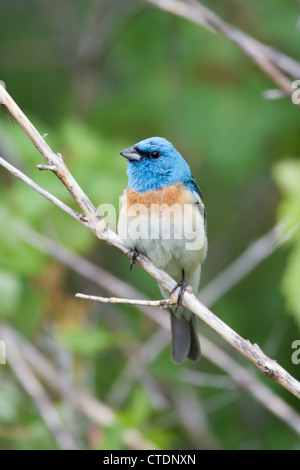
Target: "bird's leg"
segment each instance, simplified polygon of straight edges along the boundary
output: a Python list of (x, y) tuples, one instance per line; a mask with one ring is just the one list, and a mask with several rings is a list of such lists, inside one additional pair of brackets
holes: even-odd
[(175, 314), (177, 310), (183, 297), (184, 293), (187, 288), (187, 285), (185, 279), (185, 272), (183, 268), (182, 271), (182, 278), (175, 286), (172, 290), (171, 293), (172, 294), (178, 289), (179, 289), (176, 305), (175, 312)]
[(131, 250), (129, 252), (131, 255), (130, 266), (130, 270), (132, 270), (132, 267), (139, 254), (139, 251), (135, 249)]

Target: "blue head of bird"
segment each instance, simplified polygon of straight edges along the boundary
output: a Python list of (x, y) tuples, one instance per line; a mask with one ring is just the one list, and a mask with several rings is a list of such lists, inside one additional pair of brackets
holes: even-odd
[(169, 186), (175, 183), (179, 182), (188, 184), (192, 177), (190, 168), (182, 156), (169, 141), (161, 137), (151, 137), (140, 142), (120, 152), (120, 154), (128, 159), (127, 176), (128, 174), (128, 186), (134, 191), (142, 193), (148, 191), (156, 190), (164, 186)]

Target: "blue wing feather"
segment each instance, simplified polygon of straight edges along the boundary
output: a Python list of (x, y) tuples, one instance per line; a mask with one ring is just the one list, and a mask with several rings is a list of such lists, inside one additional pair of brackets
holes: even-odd
[(199, 205), (199, 209), (202, 215), (203, 215), (205, 227), (206, 227), (206, 210), (203, 202), (203, 198), (201, 190), (194, 177), (191, 174), (191, 179), (186, 183), (185, 184), (186, 187), (193, 192), (194, 192), (199, 196), (202, 203), (203, 204), (198, 203)]

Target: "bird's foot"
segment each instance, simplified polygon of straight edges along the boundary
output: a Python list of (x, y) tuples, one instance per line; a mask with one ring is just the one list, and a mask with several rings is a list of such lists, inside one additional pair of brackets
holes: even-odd
[(185, 273), (183, 268), (182, 270), (182, 278), (175, 286), (172, 290), (171, 292), (171, 296), (178, 288), (179, 290), (177, 297), (177, 300), (175, 310), (175, 314), (182, 300), (184, 294), (188, 287), (185, 280)]
[(139, 250), (138, 252), (136, 249), (134, 249), (127, 252), (131, 255), (130, 266), (130, 270), (132, 270), (133, 265), (139, 254)]

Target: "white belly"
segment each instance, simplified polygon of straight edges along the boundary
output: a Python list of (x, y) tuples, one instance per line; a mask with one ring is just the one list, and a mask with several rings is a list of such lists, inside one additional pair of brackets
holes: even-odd
[[(155, 265), (165, 271), (178, 282), (182, 276), (182, 269), (184, 269), (187, 283), (191, 284), (193, 288), (198, 290), (198, 286), (192, 285), (199, 282), (200, 273), (199, 267), (206, 257), (207, 247), (207, 241), (205, 231), (203, 218), (200, 212), (194, 204), (186, 204), (184, 208), (178, 205), (178, 207), (172, 206), (171, 211), (169, 206), (165, 205), (165, 207), (160, 206), (157, 210), (145, 211), (138, 214), (130, 214), (126, 207), (122, 207), (119, 218), (118, 231), (121, 237), (128, 246), (147, 255)], [(199, 275), (196, 276), (196, 271), (199, 271)]]

